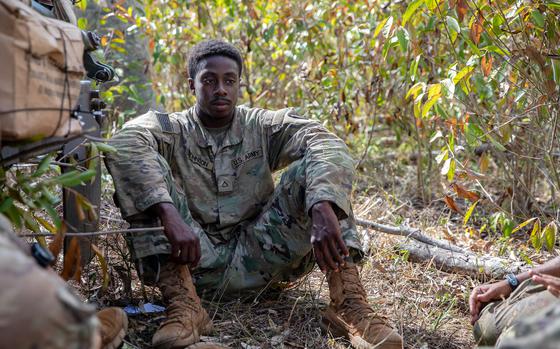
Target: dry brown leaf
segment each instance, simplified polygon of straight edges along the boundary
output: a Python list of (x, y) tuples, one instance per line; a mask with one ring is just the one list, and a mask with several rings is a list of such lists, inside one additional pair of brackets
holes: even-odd
[(68, 280), (77, 273), (75, 268), (77, 265), (79, 270), (80, 248), (79, 243), (77, 238), (73, 237), (67, 247), (64, 257), (64, 262), (62, 271), (61, 276), (64, 280)]
[(482, 26), (483, 21), (483, 17), (479, 14), (478, 18), (473, 22), (470, 33), (471, 40), (476, 44), (477, 46), (480, 41), (480, 37), (483, 31), (483, 24)]
[(460, 213), (460, 211), (452, 197), (446, 195), (444, 198), (444, 200), (448, 207), (452, 209), (454, 211), (458, 213)]
[(455, 3), (457, 13), (459, 20), (459, 21), (463, 21), (464, 18), (467, 13), (468, 7), (466, 0), (457, 0), (456, 5)]
[(489, 158), (487, 154), (485, 153), (483, 153), (480, 158), (479, 163), (480, 172), (484, 173), (487, 172), (489, 164)]
[(492, 55), (486, 55), (482, 57), (481, 64), (481, 68), (483, 73), (485, 77), (489, 76), (492, 68), (493, 59)]
[(460, 198), (466, 199), (472, 202), (479, 201), (480, 197), (477, 193), (470, 191), (469, 191), (460, 185), (456, 183), (451, 184), (454, 190)]
[(48, 246), (48, 247), (50, 251), (53, 255), (55, 259), (56, 261), (58, 257), (58, 256), (62, 250), (63, 246), (64, 239), (64, 235), (66, 231), (66, 227), (65, 224), (62, 224), (61, 229), (56, 235), (49, 245)]

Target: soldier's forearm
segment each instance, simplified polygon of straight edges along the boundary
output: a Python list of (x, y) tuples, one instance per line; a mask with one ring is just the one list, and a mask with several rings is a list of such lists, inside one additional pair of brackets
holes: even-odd
[[(560, 256), (559, 256), (539, 266), (537, 266), (531, 269), (532, 270), (539, 273), (544, 274), (560, 277)], [(530, 278), (529, 271), (527, 271), (517, 275), (518, 280), (521, 282), (526, 280)]]
[(166, 219), (168, 217), (174, 215), (179, 215), (179, 214), (176, 208), (173, 203), (167, 202), (161, 202), (150, 206), (149, 211), (158, 216), (162, 221)]

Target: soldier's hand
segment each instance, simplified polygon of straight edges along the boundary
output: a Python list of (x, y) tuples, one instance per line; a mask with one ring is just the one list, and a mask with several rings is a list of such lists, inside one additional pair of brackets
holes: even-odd
[(311, 242), (313, 247), (316, 260), (320, 268), (323, 272), (327, 272), (328, 270), (339, 271), (339, 266), (344, 265), (344, 258), (350, 254), (342, 238), (338, 219), (329, 201), (322, 201), (314, 205), (311, 210), (312, 218), (312, 223)]
[(560, 297), (560, 278), (551, 275), (543, 274), (534, 271), (530, 271), (529, 273), (533, 281), (546, 287), (549, 292), (556, 297)]
[(478, 286), (474, 288), (469, 298), (469, 303), (471, 318), (471, 324), (475, 325), (475, 323), (479, 318), (480, 311), (481, 311), (484, 304), (493, 301), (507, 298), (511, 294), (512, 290), (506, 280), (505, 280), (491, 284)]
[(199, 239), (191, 228), (183, 220), (176, 208), (170, 203), (157, 204), (156, 211), (162, 222), (164, 229), (164, 231), (171, 245), (171, 257), (174, 262), (181, 264), (187, 264), (194, 268), (198, 264), (201, 255), (200, 250), (200, 244)]

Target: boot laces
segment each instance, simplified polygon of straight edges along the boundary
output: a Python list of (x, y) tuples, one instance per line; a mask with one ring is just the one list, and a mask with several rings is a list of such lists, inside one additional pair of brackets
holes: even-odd
[(376, 315), (373, 309), (367, 301), (367, 296), (359, 278), (356, 268), (350, 268), (341, 274), (344, 299), (340, 307), (341, 308), (341, 312), (351, 323), (356, 323), (366, 319), (372, 324), (384, 324), (385, 322), (383, 316)]
[(183, 324), (192, 322), (195, 313), (201, 311), (201, 307), (198, 299), (193, 296), (193, 295), (185, 285), (184, 281), (178, 274), (173, 276), (175, 284), (179, 284), (181, 288), (185, 292), (177, 294), (167, 301), (170, 303), (167, 309), (167, 319), (163, 322), (166, 324), (177, 322), (183, 323)]

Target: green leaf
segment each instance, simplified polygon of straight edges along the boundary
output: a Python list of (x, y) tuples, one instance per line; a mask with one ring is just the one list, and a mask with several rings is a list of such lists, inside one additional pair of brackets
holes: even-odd
[(384, 37), (387, 38), (390, 34), (393, 23), (393, 16), (389, 17), (387, 21), (383, 27), (382, 32)]
[(414, 82), (416, 80), (417, 76), (419, 63), (421, 56), (421, 54), (419, 54), (412, 63), (410, 69), (410, 77), (412, 82)]
[(405, 28), (402, 27), (397, 30), (397, 36), (398, 40), (401, 50), (403, 53), (407, 51), (409, 40), (409, 35)]
[(439, 94), (437, 94), (427, 101), (422, 108), (421, 116), (424, 117), (425, 117), (436, 102), (440, 99), (441, 95)]
[(374, 31), (373, 37), (377, 37), (385, 25), (386, 23), (389, 19), (390, 18), (392, 19), (392, 17), (388, 17), (389, 18), (386, 18), (380, 22), (379, 23), (376, 27)]
[(87, 29), (88, 22), (87, 18), (83, 17), (82, 17), (77, 20), (77, 24), (80, 29), (85, 30)]
[(409, 4), (404, 14), (403, 13), (402, 24), (404, 27), (406, 24), (416, 12), (419, 7), (426, 1), (424, 0), (415, 0)]
[(467, 224), (471, 216), (479, 201), (476, 201), (472, 204), (471, 204), (467, 211), (466, 211), (463, 222), (464, 225), (468, 225)]
[(540, 28), (544, 28), (545, 24), (545, 19), (543, 15), (537, 10), (533, 10), (531, 13), (531, 17), (532, 17), (534, 23)]
[(516, 227), (512, 230), (512, 234), (518, 231), (523, 228), (537, 219), (536, 217), (532, 218), (531, 218), (523, 222)]
[(540, 222), (537, 218), (533, 227), (530, 238), (532, 244), (534, 248), (538, 251), (542, 248), (543, 242), (541, 236), (541, 229)]
[(455, 85), (464, 78), (471, 73), (474, 69), (474, 67), (467, 66), (459, 71), (455, 76), (453, 79), (453, 82)]
[(118, 150), (114, 147), (106, 143), (100, 142), (95, 142), (95, 144), (99, 150), (100, 151), (104, 153), (116, 153), (117, 151)]
[(420, 91), (424, 91), (426, 84), (422, 82), (418, 82), (410, 88), (405, 97), (405, 99), (407, 99), (411, 96), (413, 96), (415, 98), (417, 97), (420, 92)]
[(9, 197), (8, 197), (4, 199), (4, 200), (0, 205), (0, 213), (7, 211), (13, 204), (13, 198)]
[(88, 2), (87, 0), (81, 0), (77, 2), (76, 1), (77, 6), (84, 12), (85, 12), (87, 8)]
[(32, 177), (38, 177), (44, 174), (48, 169), (51, 162), (54, 157), (51, 153), (42, 159), (38, 166), (36, 170), (33, 174)]
[(548, 251), (552, 252), (554, 248), (556, 242), (558, 229), (557, 226), (554, 221), (551, 221), (544, 229), (542, 235), (544, 239), (545, 244)]
[(449, 182), (452, 182), (454, 178), (456, 167), (456, 163), (455, 159), (450, 159), (452, 160), (449, 167), (449, 171), (447, 173), (447, 178)]
[(455, 41), (457, 37), (460, 32), (460, 28), (459, 24), (455, 18), (448, 16), (447, 15), (446, 20), (447, 26), (449, 30), (451, 38), (451, 42), (455, 42)]

